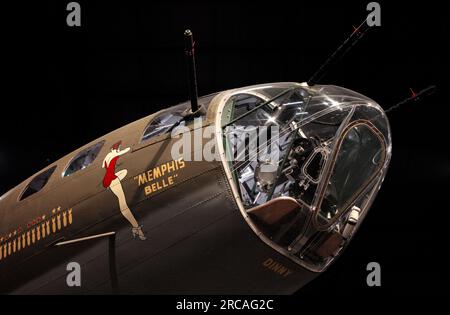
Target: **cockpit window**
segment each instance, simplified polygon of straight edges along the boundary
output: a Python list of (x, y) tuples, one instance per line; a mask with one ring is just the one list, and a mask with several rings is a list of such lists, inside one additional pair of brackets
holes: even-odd
[(150, 122), (145, 129), (144, 133), (141, 139), (141, 143), (142, 142), (146, 141), (154, 137), (165, 133), (169, 131), (176, 125), (182, 125), (185, 123), (181, 120), (183, 119), (183, 114), (188, 108), (188, 104), (182, 104), (173, 109), (168, 110), (163, 112), (150, 121)]
[(371, 128), (365, 123), (358, 123), (351, 127), (345, 132), (340, 144), (336, 158), (334, 167), (322, 201), (318, 217), (318, 224), (325, 225), (331, 222), (342, 213), (358, 194), (363, 189), (364, 189), (373, 177), (383, 165), (385, 158), (385, 148), (383, 140), (373, 132)]
[[(146, 127), (143, 134), (141, 138), (141, 142), (144, 142), (150, 139), (159, 135), (164, 134), (171, 131), (176, 127), (185, 125), (184, 117), (190, 108), (190, 102), (188, 101), (172, 107), (162, 112), (152, 119)], [(218, 93), (214, 93), (206, 96), (200, 97), (198, 100), (199, 105), (203, 107), (205, 114), (211, 101)]]
[(104, 140), (103, 140), (88, 148), (82, 151), (75, 156), (67, 167), (63, 173), (63, 177), (67, 177), (80, 170), (84, 169), (90, 165), (96, 158), (99, 153), (105, 142)]
[(39, 174), (31, 180), (31, 181), (27, 186), (21, 195), (19, 201), (24, 199), (36, 193), (42, 189), (47, 183), (49, 179), (55, 170), (57, 166), (54, 166)]
[(304, 166), (303, 173), (305, 177), (313, 183), (315, 184), (319, 183), (320, 176), (321, 172), (326, 156), (326, 152), (323, 150), (318, 149), (320, 150), (315, 150), (308, 159)]

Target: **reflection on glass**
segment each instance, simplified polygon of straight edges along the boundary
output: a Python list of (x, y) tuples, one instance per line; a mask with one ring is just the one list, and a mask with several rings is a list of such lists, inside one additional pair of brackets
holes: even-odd
[(63, 177), (67, 177), (89, 166), (96, 158), (101, 149), (106, 141), (101, 141), (96, 144), (82, 151), (74, 158), (67, 167), (63, 174)]

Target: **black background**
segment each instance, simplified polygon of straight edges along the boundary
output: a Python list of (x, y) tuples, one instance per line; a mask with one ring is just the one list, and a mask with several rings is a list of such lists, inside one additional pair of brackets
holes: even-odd
[[(145, 3), (81, 1), (82, 27), (69, 28), (66, 24), (66, 1), (40, 1), (3, 6), (2, 73), (3, 79), (0, 160), (0, 195), (50, 163), (90, 141), (127, 123), (188, 98), (183, 49), (183, 30), (190, 27), (196, 39), (197, 66), (200, 95), (253, 84), (283, 81), (305, 82), (319, 66), (365, 17), (367, 1), (333, 4), (320, 1), (275, 1), (267, 2), (233, 1), (190, 2), (149, 1)], [(448, 9), (428, 1), (395, 3), (381, 2), (382, 25), (370, 31), (358, 44), (320, 83), (347, 87), (370, 97), (386, 108), (409, 96), (409, 88), (419, 90), (433, 84), (439, 86), (436, 94), (419, 102), (406, 105), (390, 114), (393, 137), (393, 157), (385, 182), (365, 222), (343, 256), (326, 272), (298, 293), (303, 296), (370, 295), (448, 295), (447, 284), (450, 280), (448, 263), (450, 208), (447, 201), (450, 173), (448, 103), (444, 98), (448, 86), (443, 81), (448, 65)], [(370, 261), (380, 262), (382, 269), (382, 287), (369, 289), (366, 284), (366, 266)]]

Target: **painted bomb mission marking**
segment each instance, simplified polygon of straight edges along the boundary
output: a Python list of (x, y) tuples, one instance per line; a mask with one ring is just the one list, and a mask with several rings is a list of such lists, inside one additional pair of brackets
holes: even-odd
[(53, 209), (49, 215), (44, 214), (32, 220), (26, 224), (26, 228), (19, 227), (14, 231), (11, 232), (6, 235), (0, 237), (0, 261), (4, 261), (7, 257), (19, 252), (30, 246), (34, 246), (42, 240), (54, 234), (58, 234), (61, 230), (73, 224), (73, 212), (72, 208), (65, 210), (61, 210), (61, 206)]
[(139, 187), (144, 185), (144, 192), (146, 196), (150, 195), (155, 192), (161, 190), (174, 184), (175, 180), (178, 176), (177, 170), (178, 171), (186, 167), (185, 161), (181, 158), (170, 161), (157, 166), (142, 173), (134, 177), (134, 180), (136, 180)]

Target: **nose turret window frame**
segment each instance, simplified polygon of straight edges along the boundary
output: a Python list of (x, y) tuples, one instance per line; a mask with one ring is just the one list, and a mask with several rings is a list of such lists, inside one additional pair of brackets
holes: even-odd
[[(316, 213), (314, 217), (314, 223), (317, 229), (322, 230), (328, 229), (331, 226), (344, 214), (350, 209), (354, 202), (360, 195), (373, 181), (382, 170), (384, 164), (387, 156), (386, 151), (386, 142), (383, 136), (377, 128), (368, 120), (355, 120), (346, 126), (336, 144), (334, 152), (332, 153), (330, 169), (325, 175), (324, 185), (320, 188), (319, 197), (316, 208)], [(334, 214), (326, 219), (322, 218), (323, 212), (322, 207), (325, 207), (325, 203), (327, 200), (327, 192), (333, 184), (332, 179), (336, 170), (339, 165), (339, 161), (342, 157), (340, 154), (342, 153), (343, 143), (348, 139), (350, 132), (357, 129), (358, 127), (367, 128), (375, 138), (379, 141), (380, 146), (380, 150), (373, 158), (369, 159), (375, 164), (374, 159), (378, 157), (378, 162), (376, 162), (376, 167), (369, 176), (362, 176), (367, 178), (336, 210)], [(360, 172), (367, 171), (365, 170), (360, 170)], [(353, 163), (351, 167), (355, 167)]]
[[(170, 132), (177, 127), (186, 125), (187, 122), (184, 120), (190, 109), (190, 103), (189, 101), (174, 106), (156, 114), (149, 122), (146, 126), (142, 135), (141, 134), (140, 143), (144, 143), (159, 136), (166, 134)], [(200, 118), (202, 119), (206, 119), (205, 114), (211, 101), (219, 93), (213, 93), (199, 98), (199, 104), (204, 108), (205, 112), (202, 112)]]

